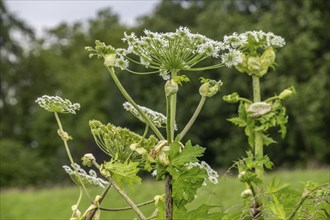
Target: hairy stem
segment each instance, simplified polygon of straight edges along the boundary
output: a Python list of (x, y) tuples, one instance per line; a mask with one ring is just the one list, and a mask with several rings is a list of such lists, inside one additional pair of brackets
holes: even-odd
[(179, 142), (182, 139), (192, 126), (194, 123), (202, 108), (205, 102), (206, 98), (205, 96), (201, 96), (200, 102), (199, 103), (194, 113), (189, 121), (179, 135)]
[[(115, 183), (111, 177), (108, 177), (110, 187), (112, 185), (119, 193), (130, 206), (136, 213), (139, 217), (141, 219), (145, 220), (146, 218), (135, 203), (131, 200), (127, 194)], [(99, 164), (94, 160), (93, 163), (94, 166), (99, 169), (101, 168)], [(103, 200), (103, 196), (102, 194), (102, 198)], [(110, 188), (109, 185), (108, 187)]]
[(166, 220), (172, 220), (173, 218), (173, 207), (172, 190), (172, 176), (169, 174), (166, 175), (165, 192), (165, 198), (166, 216)]
[[(254, 150), (255, 158), (257, 161), (262, 159), (263, 157), (263, 145), (262, 134), (259, 130), (254, 132), (255, 139), (255, 143)], [(253, 84), (253, 101), (254, 103), (259, 102), (261, 101), (260, 82), (260, 78), (256, 76), (252, 76)], [(257, 194), (257, 203), (261, 208), (262, 204), (260, 200), (261, 196), (263, 193), (263, 188), (262, 183), (257, 185), (257, 190), (256, 188)], [(259, 166), (257, 166), (255, 171), (258, 178), (262, 180), (263, 182), (264, 169), (262, 164)]]
[[(175, 121), (176, 115), (177, 97), (177, 93), (175, 93), (165, 98), (167, 99), (166, 105), (167, 113), (166, 118), (167, 116), (167, 122), (166, 126), (167, 136), (168, 145), (170, 145), (174, 140)], [(168, 173), (166, 174), (165, 191), (165, 200), (166, 216), (166, 220), (172, 220), (173, 218), (173, 208), (172, 187), (172, 176)], [(171, 73), (171, 78), (177, 76), (177, 71), (173, 70)]]
[(122, 94), (127, 100), (128, 102), (132, 104), (142, 117), (146, 123), (146, 124), (150, 126), (150, 127), (154, 132), (157, 137), (161, 140), (163, 140), (165, 139), (161, 133), (157, 128), (146, 115), (142, 112), (138, 106), (127, 92), (124, 88), (116, 75), (113, 67), (107, 67), (110, 74), (116, 85)]
[[(90, 201), (94, 201), (93, 200), (88, 191), (80, 176), (75, 163), (72, 156), (68, 145), (67, 140), (61, 137), (63, 141), (67, 154), (71, 164), (72, 164), (73, 168), (78, 179), (86, 194)], [(55, 111), (54, 113), (55, 117), (60, 131), (63, 133), (65, 132), (63, 129), (63, 127), (59, 117), (57, 113)]]
[(123, 190), (115, 183), (111, 177), (108, 178), (108, 179), (110, 183), (111, 184), (112, 184), (114, 188), (115, 188), (128, 204), (129, 204), (139, 217), (140, 219), (145, 220), (146, 220), (146, 218), (139, 208), (137, 206)]

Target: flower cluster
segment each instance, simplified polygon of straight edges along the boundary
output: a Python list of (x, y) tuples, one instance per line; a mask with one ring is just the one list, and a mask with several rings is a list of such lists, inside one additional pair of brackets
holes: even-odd
[(238, 59), (240, 61), (234, 61), (232, 65), (236, 67), (240, 72), (244, 72), (255, 76), (260, 77), (267, 73), (269, 67), (272, 67), (275, 61), (275, 49), (285, 46), (285, 40), (280, 36), (278, 36), (270, 32), (266, 33), (262, 31), (250, 31), (243, 33), (239, 34), (235, 33), (230, 36), (225, 36), (224, 39), (225, 44), (230, 46), (232, 48), (238, 49), (241, 53), (240, 57), (236, 56), (231, 57), (230, 53), (221, 55), (222, 61), (226, 63), (232, 64), (229, 62), (234, 59)]
[(41, 97), (37, 98), (37, 99), (35, 102), (41, 107), (48, 111), (52, 112), (63, 113), (67, 113), (76, 114), (76, 111), (80, 109), (80, 105), (81, 104), (77, 103), (72, 104), (70, 100), (66, 99), (61, 99), (63, 98), (56, 96), (52, 96), (44, 95)]
[(77, 164), (73, 165), (71, 165), (72, 167), (65, 165), (63, 167), (66, 173), (71, 177), (73, 181), (79, 185), (80, 185), (79, 180), (75, 171), (73, 168), (73, 166), (75, 166), (77, 170), (81, 180), (87, 186), (99, 186), (103, 188), (105, 188), (105, 185), (109, 184), (108, 182), (100, 178), (98, 178), (96, 173), (94, 170), (90, 170), (88, 174), (85, 170), (84, 170)]
[[(167, 119), (166, 121), (166, 116), (160, 113), (143, 106), (138, 105), (139, 109), (152, 121), (155, 126), (160, 128), (162, 127), (166, 127)], [(130, 112), (136, 117), (140, 120), (145, 123), (145, 121), (134, 106), (130, 103), (129, 102), (125, 102), (123, 105), (124, 109)]]
[(152, 148), (156, 144), (157, 140), (154, 136), (150, 136), (149, 138), (145, 138), (133, 132), (128, 129), (119, 127), (109, 123), (105, 125), (100, 122), (96, 120), (90, 120), (89, 124), (92, 133), (97, 144), (100, 148), (102, 150), (107, 154), (116, 159), (123, 162), (129, 158), (132, 160), (136, 159), (137, 160), (142, 157), (136, 152), (132, 151), (129, 147), (133, 144), (138, 143), (138, 147), (142, 147), (148, 150)]
[[(148, 68), (156, 69), (156, 71), (149, 73), (159, 72), (164, 79), (169, 79), (169, 72), (173, 70), (177, 71), (181, 70), (189, 71), (200, 70), (204, 68), (192, 68), (201, 61), (209, 57), (217, 58), (221, 56), (223, 63), (218, 65), (205, 67), (205, 69), (217, 68), (224, 65), (229, 67), (238, 64), (241, 60), (241, 52), (232, 46), (232, 44), (213, 40), (208, 38), (203, 35), (191, 33), (189, 29), (185, 27), (180, 27), (174, 32), (162, 33), (152, 32), (148, 30), (144, 31), (145, 36), (138, 37), (133, 33), (124, 35), (123, 41), (128, 44), (127, 50), (117, 50), (117, 54), (121, 59), (125, 60), (125, 57), (133, 62), (144, 66)], [(141, 60), (134, 60), (128, 56), (128, 54), (133, 54), (138, 56)]]
[(232, 35), (224, 37), (224, 44), (229, 45), (233, 48), (237, 48), (246, 47), (255, 48), (255, 49), (259, 48), (278, 47), (283, 47), (285, 44), (285, 39), (280, 36), (274, 34), (274, 33), (270, 32), (266, 33), (262, 31), (248, 31), (240, 34), (234, 33)]
[(214, 184), (218, 184), (218, 177), (219, 177), (218, 173), (209, 166), (205, 161), (201, 161), (200, 163), (198, 162), (192, 162), (185, 164), (188, 169), (190, 169), (197, 166), (206, 171), (208, 176), (209, 181)]

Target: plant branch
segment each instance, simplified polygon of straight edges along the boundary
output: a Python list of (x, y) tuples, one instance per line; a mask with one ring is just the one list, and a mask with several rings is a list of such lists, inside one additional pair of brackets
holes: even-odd
[[(98, 202), (99, 206), (101, 204), (105, 197), (112, 185), (110, 184), (108, 184), (108, 185), (104, 191), (102, 193), (100, 200)], [(92, 220), (92, 219), (96, 213), (96, 212), (98, 209), (96, 208), (92, 210), (86, 218), (86, 220)], [(100, 207), (99, 209), (101, 209)]]
[[(166, 96), (166, 102), (167, 116), (166, 114), (167, 120), (166, 128), (167, 134), (167, 140), (169, 146), (174, 140), (174, 135), (175, 121), (176, 115), (177, 97), (177, 93), (175, 93), (168, 96)], [(172, 187), (172, 176), (168, 173), (166, 174), (165, 191), (165, 200), (166, 216), (166, 220), (172, 220), (173, 218), (173, 208)], [(171, 74), (171, 78), (173, 79), (176, 75), (177, 77), (177, 71), (172, 69)]]
[[(73, 168), (78, 179), (86, 194), (90, 201), (92, 202), (93, 200), (88, 191), (80, 176), (76, 166), (75, 167), (76, 163), (74, 161), (72, 156), (68, 145), (67, 140), (62, 137), (61, 137), (63, 141), (67, 154), (71, 164), (72, 164)], [(65, 130), (64, 132), (63, 127), (59, 117), (57, 113), (55, 111), (54, 114), (60, 131), (65, 134)]]
[(160, 140), (164, 140), (165, 139), (158, 129), (157, 128), (146, 115), (142, 112), (138, 106), (127, 92), (122, 85), (119, 80), (114, 71), (114, 68), (112, 67), (107, 67), (108, 71), (109, 71), (111, 76), (118, 88), (122, 94), (127, 100), (127, 101), (133, 105), (136, 110), (137, 110), (144, 120), (150, 127), (154, 132), (156, 135)]
[(124, 199), (132, 208), (136, 213), (138, 215), (140, 219), (145, 220), (146, 220), (146, 217), (144, 215), (138, 207), (129, 197), (113, 180), (110, 176), (108, 179), (108, 180)]
[[(263, 146), (262, 133), (259, 131), (255, 131), (254, 134), (255, 138), (254, 149), (255, 159), (258, 161), (262, 159), (263, 157)], [(256, 76), (252, 76), (253, 92), (253, 101), (254, 103), (259, 102), (261, 101), (260, 82), (260, 78)], [(255, 171), (258, 178), (262, 180), (263, 182), (263, 177), (264, 171), (263, 164), (257, 166)], [(257, 185), (257, 197), (263, 194), (263, 188), (262, 183)], [(259, 198), (256, 203), (256, 204), (260, 206), (261, 208), (262, 204)]]
[(182, 139), (192, 126), (194, 123), (196, 119), (200, 113), (201, 110), (205, 102), (206, 98), (206, 96), (201, 96), (200, 102), (199, 103), (194, 113), (189, 121), (179, 135), (179, 142)]
[(320, 185), (309, 191), (304, 191), (299, 201), (294, 209), (289, 216), (289, 217), (286, 218), (286, 220), (291, 220), (296, 215), (298, 211), (301, 207), (307, 198), (315, 191), (321, 188), (326, 186), (330, 187), (330, 183), (328, 183)]
[[(127, 207), (117, 208), (108, 208), (100, 207), (101, 210), (108, 211), (123, 211), (128, 210), (133, 208), (130, 206)], [(141, 207), (152, 203), (156, 200), (153, 199), (139, 204), (136, 204), (137, 207)]]

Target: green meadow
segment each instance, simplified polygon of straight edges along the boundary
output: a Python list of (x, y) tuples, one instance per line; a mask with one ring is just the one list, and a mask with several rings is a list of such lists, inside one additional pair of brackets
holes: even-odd
[[(71, 207), (76, 201), (80, 190), (74, 186), (53, 186), (55, 187), (45, 188), (18, 189), (14, 188), (1, 190), (0, 217), (4, 220), (18, 220), (29, 219), (34, 220), (43, 219), (47, 220), (56, 219), (69, 219), (71, 215)], [(215, 185), (209, 183), (198, 191), (197, 199), (187, 208), (192, 209), (204, 203), (219, 205), (225, 210), (232, 209), (239, 209), (242, 203), (240, 196), (241, 192), (244, 188), (243, 184), (239, 182), (236, 176), (226, 175), (224, 178), (222, 173), (219, 184)], [(279, 171), (271, 173), (266, 176), (266, 184), (271, 181), (274, 177), (281, 179), (283, 183), (289, 183), (291, 188), (296, 191), (302, 191), (304, 182), (309, 180), (321, 183), (326, 183), (330, 181), (330, 173), (329, 169), (320, 169), (316, 170)], [(163, 182), (154, 182), (151, 180), (144, 180), (142, 184), (137, 186), (134, 191), (126, 190), (138, 204), (152, 199), (157, 194), (163, 194)], [(108, 196), (101, 206), (110, 208), (121, 207), (126, 207), (125, 201), (111, 188)], [(132, 219), (136, 216), (133, 211), (101, 212), (101, 219)], [(151, 204), (142, 208), (142, 210), (147, 216), (151, 215), (155, 206)], [(85, 196), (80, 207), (81, 212), (90, 205)], [(91, 195), (101, 194), (102, 190), (96, 189), (91, 189)]]

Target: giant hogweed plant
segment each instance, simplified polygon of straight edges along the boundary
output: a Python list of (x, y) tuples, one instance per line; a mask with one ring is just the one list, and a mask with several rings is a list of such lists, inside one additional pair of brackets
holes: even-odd
[[(240, 97), (236, 92), (224, 98), (229, 102), (240, 102), (239, 116), (229, 120), (245, 129), (252, 151), (248, 151), (248, 157), (235, 163), (240, 172), (240, 180), (246, 184), (247, 188), (242, 194), (244, 198), (251, 198), (250, 217), (255, 218), (262, 216), (262, 195), (264, 195), (261, 185), (264, 166), (271, 167), (270, 159), (262, 154), (262, 146), (275, 142), (265, 133), (271, 126), (280, 125), (282, 134), (286, 133), (285, 126), (287, 119), (281, 101), (294, 92), (293, 87), (283, 91), (280, 95), (261, 102), (260, 96), (259, 79), (275, 62), (275, 49), (284, 45), (284, 39), (271, 33), (255, 32), (225, 36), (223, 41), (215, 41), (199, 34), (193, 34), (186, 28), (181, 27), (174, 32), (168, 33), (156, 33), (146, 30), (144, 36), (138, 37), (133, 33), (124, 35), (123, 41), (127, 43), (127, 48), (116, 48), (99, 41), (95, 41), (95, 47), (86, 47), (90, 58), (95, 57), (102, 59), (112, 79), (127, 101), (123, 104), (123, 108), (132, 114), (146, 126), (142, 135), (110, 123), (105, 124), (96, 120), (90, 120), (89, 124), (93, 138), (100, 149), (109, 156), (109, 160), (100, 164), (92, 154), (88, 153), (82, 157), (82, 165), (96, 168), (102, 177), (98, 177), (94, 169), (87, 172), (73, 160), (68, 143), (72, 138), (64, 129), (60, 120), (59, 113), (76, 114), (81, 105), (56, 96), (42, 96), (35, 101), (47, 111), (53, 112), (59, 128), (58, 133), (64, 144), (71, 165), (63, 167), (65, 171), (80, 188), (80, 192), (77, 202), (71, 207), (72, 213), (71, 219), (99, 219), (101, 211), (115, 211), (133, 209), (139, 219), (228, 219), (229, 214), (209, 212), (214, 206), (204, 204), (194, 210), (187, 210), (186, 205), (192, 202), (196, 197), (197, 190), (208, 182), (218, 184), (219, 175), (204, 161), (198, 159), (203, 156), (205, 148), (192, 144), (190, 140), (185, 143), (181, 142), (197, 118), (206, 100), (219, 92), (223, 82), (201, 77), (201, 85), (199, 90), (200, 100), (191, 118), (182, 129), (176, 126), (177, 94), (183, 84), (190, 81), (189, 77), (182, 73), (197, 72), (223, 67), (233, 67), (252, 76), (255, 96), (253, 101)], [(165, 115), (142, 105), (138, 105), (122, 85), (117, 76), (117, 70), (139, 75), (157, 74), (164, 79), (164, 99), (166, 100)], [(157, 181), (165, 181), (164, 193), (137, 205), (126, 193), (127, 188), (134, 189), (134, 184), (141, 184), (141, 178), (137, 175), (140, 170), (150, 171)], [(112, 186), (130, 206), (117, 209), (104, 207), (102, 203)], [(315, 192), (320, 193), (318, 186), (306, 192), (291, 215), (296, 216), (303, 202)], [(155, 203), (155, 210), (151, 216), (146, 217), (139, 207)], [(80, 212), (80, 201), (84, 193), (92, 203), (84, 212)], [(92, 198), (88, 190), (92, 186), (105, 188), (102, 194)], [(136, 72), (129, 68), (129, 62), (144, 66), (146, 71)], [(215, 64), (208, 67), (200, 64), (203, 60), (212, 58), (219, 61)], [(272, 193), (275, 210), (281, 210), (276, 196)], [(258, 54), (264, 49), (263, 55)], [(242, 216), (246, 213), (243, 209)]]
[[(242, 52), (242, 61), (234, 67), (241, 73), (248, 74), (251, 78), (253, 99), (251, 100), (241, 96), (235, 92), (222, 98), (227, 102), (232, 103), (239, 103), (238, 112), (238, 116), (228, 119), (232, 123), (243, 128), (248, 140), (249, 148), (246, 153), (246, 156), (236, 162), (234, 165), (238, 169), (239, 173), (238, 177), (241, 182), (245, 184), (246, 188), (241, 195), (245, 203), (245, 208), (241, 213), (239, 219), (293, 219), (294, 217), (310, 219), (329, 218), (329, 209), (325, 210), (325, 206), (329, 204), (329, 199), (325, 195), (329, 196), (329, 184), (319, 185), (310, 182), (306, 183), (305, 189), (296, 207), (292, 210), (287, 209), (285, 204), (289, 199), (281, 201), (277, 198), (284, 195), (280, 193), (287, 187), (279, 181), (274, 179), (265, 191), (263, 184), (265, 169), (271, 169), (273, 164), (268, 156), (264, 154), (264, 147), (277, 142), (270, 136), (269, 132), (272, 127), (279, 127), (280, 133), (283, 139), (287, 133), (286, 124), (288, 120), (285, 107), (281, 102), (296, 93), (294, 87), (290, 87), (284, 90), (277, 95), (263, 100), (261, 97), (260, 80), (266, 74), (270, 68), (274, 68), (275, 64), (276, 50), (284, 46), (285, 42), (283, 38), (270, 33), (265, 33), (261, 31), (251, 31), (235, 36), (237, 40), (244, 38), (247, 40), (237, 48)], [(316, 194), (320, 195), (317, 210), (311, 210), (307, 211), (301, 207), (307, 198), (313, 198)]]

